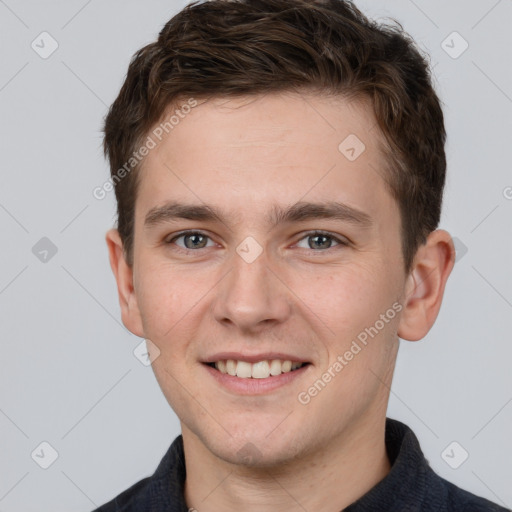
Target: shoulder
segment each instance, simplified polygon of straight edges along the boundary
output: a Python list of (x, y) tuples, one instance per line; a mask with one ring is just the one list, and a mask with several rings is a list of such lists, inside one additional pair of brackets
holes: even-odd
[(444, 489), (446, 504), (446, 509), (455, 512), (510, 512), (510, 510), (503, 507), (486, 499), (473, 494), (440, 477), (438, 477), (441, 484)]
[(111, 512), (144, 511), (147, 500), (148, 487), (151, 477), (146, 477), (133, 485), (113, 499), (93, 511), (94, 512)]
[(385, 498), (390, 505), (386, 510), (420, 510), (426, 512), (508, 512), (506, 508), (474, 494), (459, 487), (442, 477), (434, 471), (422, 452), (417, 438), (412, 430), (405, 424), (388, 418), (386, 426), (386, 446), (392, 467), (389, 474), (380, 486), (376, 488), (379, 494), (371, 499), (381, 499)]
[(165, 510), (180, 511), (187, 510), (184, 498), (184, 484), (186, 472), (184, 458), (182, 435), (179, 435), (171, 445), (153, 474), (137, 482), (108, 502), (93, 511), (94, 512), (151, 512)]

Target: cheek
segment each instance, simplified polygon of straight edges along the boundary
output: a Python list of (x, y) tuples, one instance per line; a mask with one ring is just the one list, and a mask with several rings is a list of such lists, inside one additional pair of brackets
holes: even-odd
[(385, 273), (380, 270), (376, 270), (362, 264), (351, 264), (343, 266), (333, 267), (321, 273), (317, 270), (308, 277), (301, 273), (300, 280), (297, 280), (294, 287), (297, 291), (297, 295), (334, 334), (337, 338), (346, 339), (347, 335), (355, 334), (367, 325), (369, 321), (373, 322), (379, 318), (379, 314), (384, 312), (391, 305), (386, 305), (391, 295), (388, 285), (383, 279)]
[(391, 348), (395, 339), (399, 315), (394, 306), (396, 299), (396, 284), (388, 269), (353, 264), (331, 269), (329, 274), (312, 276), (308, 281), (312, 284), (306, 287), (304, 278), (295, 285), (300, 286), (297, 294), (307, 307), (303, 311), (313, 320), (324, 335), (319, 334), (319, 341), (323, 342), (328, 360), (324, 361), (326, 369), (341, 357), (344, 377), (339, 380), (344, 382), (343, 386), (352, 391), (358, 387), (362, 389), (375, 384), (373, 375), (367, 373), (370, 369), (379, 375), (389, 368)]
[(141, 261), (141, 266), (145, 270), (138, 275), (136, 286), (137, 300), (147, 338), (161, 343), (166, 339), (171, 337), (180, 324), (180, 319), (184, 318), (194, 307), (200, 299), (201, 290), (191, 285), (183, 275), (175, 271), (167, 264), (152, 264)]

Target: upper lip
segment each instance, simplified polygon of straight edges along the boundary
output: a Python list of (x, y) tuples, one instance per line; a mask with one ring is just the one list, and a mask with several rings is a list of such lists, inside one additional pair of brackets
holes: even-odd
[(250, 354), (238, 352), (220, 352), (222, 353), (217, 353), (210, 356), (203, 361), (205, 363), (211, 363), (223, 360), (227, 360), (229, 359), (239, 361), (243, 361), (251, 363), (255, 363), (267, 360), (279, 360), (284, 361), (289, 360), (293, 362), (297, 362), (304, 363), (309, 362), (308, 360), (299, 356), (284, 353), (270, 352), (255, 354)]

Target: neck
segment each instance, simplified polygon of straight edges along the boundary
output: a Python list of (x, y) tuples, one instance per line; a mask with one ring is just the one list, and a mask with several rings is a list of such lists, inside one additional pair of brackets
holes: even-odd
[(264, 468), (246, 467), (229, 463), (215, 456), (204, 445), (190, 430), (183, 428), (183, 436), (186, 465), (185, 497), (187, 506), (201, 512), (244, 510), (251, 512), (264, 512), (277, 509), (283, 512), (302, 510), (317, 510), (339, 512), (361, 497), (385, 477), (391, 470), (385, 447), (385, 416), (377, 422), (364, 422), (344, 431), (337, 438), (329, 440), (329, 444), (311, 454), (288, 462), (278, 467)]

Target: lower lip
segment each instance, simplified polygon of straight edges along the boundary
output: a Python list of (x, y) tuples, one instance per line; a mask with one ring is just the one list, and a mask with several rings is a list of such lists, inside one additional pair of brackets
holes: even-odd
[(271, 376), (267, 378), (242, 378), (221, 373), (220, 371), (206, 364), (202, 364), (214, 379), (225, 388), (238, 394), (247, 395), (258, 395), (268, 393), (286, 385), (300, 377), (306, 372), (311, 365), (306, 365), (296, 370), (284, 373), (277, 376)]

